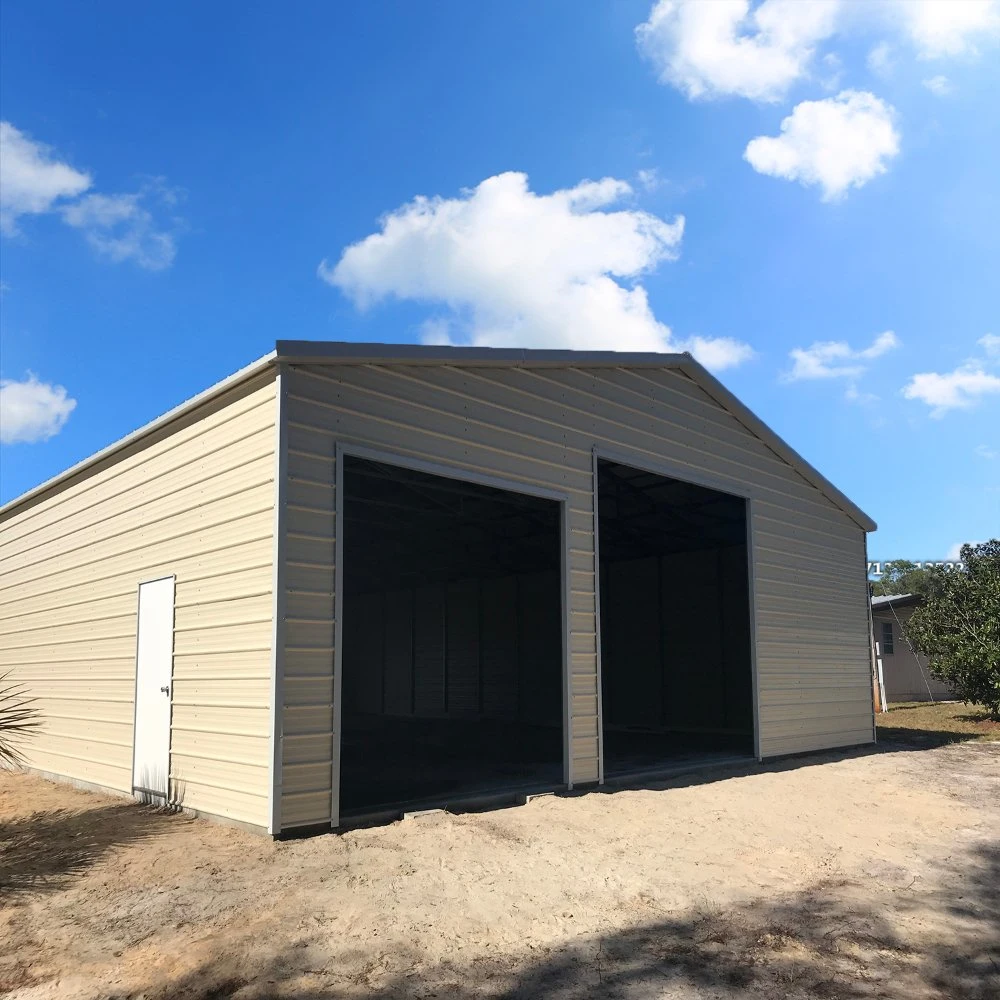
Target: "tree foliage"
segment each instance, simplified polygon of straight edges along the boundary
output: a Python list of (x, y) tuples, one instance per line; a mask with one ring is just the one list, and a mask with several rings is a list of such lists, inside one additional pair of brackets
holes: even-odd
[(918, 566), (913, 562), (906, 560), (898, 560), (882, 564), (882, 572), (878, 580), (872, 583), (873, 596), (885, 596), (907, 594), (924, 594), (933, 569)]
[(1000, 719), (1000, 538), (973, 546), (965, 545), (961, 549), (962, 570), (933, 569), (929, 572), (923, 592), (924, 600), (903, 627), (904, 635), (915, 651), (927, 657), (931, 673), (949, 685), (964, 702), (983, 704), (994, 719)]

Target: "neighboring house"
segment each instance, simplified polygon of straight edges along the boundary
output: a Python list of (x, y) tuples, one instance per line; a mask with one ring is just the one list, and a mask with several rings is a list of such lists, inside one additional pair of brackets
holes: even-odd
[(926, 658), (914, 652), (902, 634), (902, 628), (922, 599), (917, 593), (904, 595), (876, 596), (871, 599), (873, 629), (877, 652), (881, 657), (885, 694), (888, 704), (916, 701), (936, 701), (955, 697), (949, 688), (930, 674)]
[(688, 355), (280, 342), (272, 354), (0, 509), (0, 670), (30, 688), (44, 725), (25, 750), (35, 771), (177, 804), (274, 834), (335, 828), (373, 812), (392, 815), (416, 802), (453, 804), (469, 797), (599, 784), (608, 774), (669, 764), (697, 751), (767, 758), (874, 741), (865, 536), (876, 525)]

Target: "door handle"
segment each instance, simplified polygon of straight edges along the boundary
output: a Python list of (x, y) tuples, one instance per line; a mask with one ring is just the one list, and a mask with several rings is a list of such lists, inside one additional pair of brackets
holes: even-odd
[(169, 686), (163, 686), (159, 689), (162, 693), (169, 694), (170, 688), (169, 690)]

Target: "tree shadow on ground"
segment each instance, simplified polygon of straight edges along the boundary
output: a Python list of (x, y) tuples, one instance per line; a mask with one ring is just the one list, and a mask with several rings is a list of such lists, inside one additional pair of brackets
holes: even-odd
[[(309, 936), (276, 953), (262, 940), (227, 941), (226, 949), (179, 978), (145, 984), (141, 989), (107, 994), (114, 1000), (213, 1000), (224, 997), (242, 1000), (335, 1000), (363, 996), (374, 998), (449, 997), (453, 1000), (560, 998), (734, 997), (910, 1000), (914, 997), (946, 997), (952, 1000), (993, 1000), (1000, 995), (1000, 843), (975, 849), (960, 865), (944, 864), (930, 888), (902, 886), (893, 891), (875, 881), (825, 881), (781, 899), (755, 899), (727, 909), (674, 915), (598, 937), (579, 940), (534, 960), (502, 956), (474, 961), (467, 966), (430, 964), (418, 953), (380, 954), (374, 942), (368, 950), (348, 953), (337, 937)], [(947, 921), (930, 940), (919, 936), (930, 910)], [(363, 971), (349, 978), (345, 966)]]
[(991, 727), (1000, 727), (1000, 720), (991, 715), (987, 710), (981, 709), (973, 709), (965, 713), (956, 715), (955, 718), (965, 722), (978, 723), (985, 723)]
[(618, 775), (609, 777), (602, 786), (582, 786), (571, 792), (556, 792), (560, 795), (614, 794), (627, 789), (660, 790), (701, 785), (738, 777), (745, 777), (767, 773), (781, 773), (838, 762), (894, 753), (930, 749), (976, 739), (974, 735), (913, 729), (895, 729), (887, 731), (880, 729), (878, 735), (879, 742), (850, 747), (784, 756), (759, 762), (753, 758), (724, 763), (707, 762), (703, 765), (686, 767), (673, 772), (668, 768), (649, 774)]
[(944, 730), (931, 730), (898, 726), (881, 725), (878, 730), (878, 747), (882, 753), (902, 749), (932, 749), (951, 744), (979, 740), (979, 734)]
[(124, 800), (96, 807), (77, 810), (63, 809), (40, 811), (0, 824), (0, 902), (25, 893), (41, 893), (61, 889), (70, 881), (82, 875), (116, 847), (153, 838), (176, 828), (175, 823), (189, 821), (186, 817), (172, 816), (171, 811)]

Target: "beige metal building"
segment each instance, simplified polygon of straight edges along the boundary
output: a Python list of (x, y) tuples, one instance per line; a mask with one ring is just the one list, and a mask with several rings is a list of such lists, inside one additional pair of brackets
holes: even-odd
[(866, 533), (876, 525), (688, 356), (279, 342), (275, 352), (0, 510), (0, 663), (36, 695), (44, 728), (26, 747), (31, 767), (85, 784), (158, 798), (271, 833), (324, 828), (406, 808), (600, 782), (611, 776), (742, 756), (762, 758), (873, 741)]

